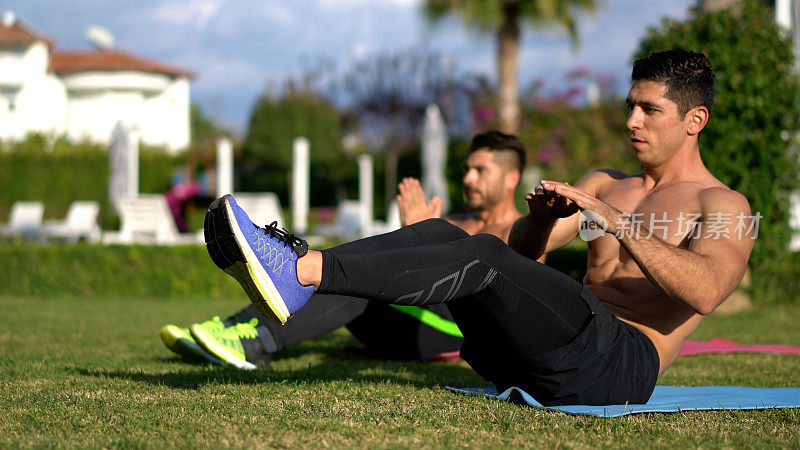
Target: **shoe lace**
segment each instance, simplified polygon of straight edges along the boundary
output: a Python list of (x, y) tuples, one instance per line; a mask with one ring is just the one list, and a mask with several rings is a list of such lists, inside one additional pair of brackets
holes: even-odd
[(202, 326), (211, 331), (219, 331), (225, 328), (224, 325), (219, 316), (215, 316), (210, 320), (206, 321), (200, 324)]
[(307, 242), (283, 228), (282, 230), (278, 229), (278, 221), (273, 221), (272, 223), (264, 226), (264, 234), (275, 238), (284, 243), (284, 248), (287, 244), (291, 249), (297, 253), (298, 258), (303, 256), (307, 253), (308, 247)]
[(257, 338), (258, 334), (256, 327), (258, 324), (258, 319), (254, 317), (248, 322), (237, 323), (231, 327), (227, 327), (226, 331), (229, 335), (239, 339), (253, 339)]
[[(270, 239), (266, 239), (260, 236), (258, 231), (255, 231), (253, 237), (253, 243), (257, 246), (255, 250), (260, 253), (260, 257), (266, 260), (267, 265), (272, 266), (272, 272), (277, 273), (282, 272), (283, 267), (287, 260), (284, 254), (279, 251), (277, 247), (277, 242), (274, 246), (270, 244)], [(287, 245), (297, 254), (298, 258), (306, 254), (308, 247), (305, 241), (283, 229), (279, 231), (277, 222), (275, 221), (263, 228), (263, 235), (273, 238), (279, 242), (283, 243), (284, 250)]]

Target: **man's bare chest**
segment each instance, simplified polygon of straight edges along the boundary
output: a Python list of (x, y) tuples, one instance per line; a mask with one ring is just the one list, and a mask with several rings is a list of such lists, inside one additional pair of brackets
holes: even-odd
[[(620, 229), (617, 233), (624, 233), (630, 236), (649, 238), (655, 237), (678, 246), (688, 237), (691, 237), (693, 232), (703, 220), (699, 198), (700, 189), (677, 186), (648, 192), (634, 189), (610, 189), (598, 196), (598, 198), (623, 213), (617, 224)], [(614, 236), (607, 236), (615, 241)]]

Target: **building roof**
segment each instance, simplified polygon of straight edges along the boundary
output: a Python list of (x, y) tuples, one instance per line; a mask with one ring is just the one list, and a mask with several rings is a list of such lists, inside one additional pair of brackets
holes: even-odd
[(188, 70), (147, 59), (116, 49), (104, 50), (78, 52), (55, 52), (51, 54), (49, 71), (59, 74), (64, 74), (89, 71), (138, 71), (163, 74), (174, 77), (194, 77), (194, 73)]
[(48, 46), (52, 48), (55, 42), (50, 38), (38, 32), (15, 21), (9, 25), (7, 22), (3, 21), (0, 24), (0, 43), (5, 44), (26, 46), (38, 41), (44, 41)]

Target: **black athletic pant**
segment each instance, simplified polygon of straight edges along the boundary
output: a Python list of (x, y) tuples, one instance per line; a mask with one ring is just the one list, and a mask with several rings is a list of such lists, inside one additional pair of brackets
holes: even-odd
[(461, 355), (478, 373), (502, 390), (512, 386), (521, 386), (543, 404), (604, 404), (645, 403), (650, 396), (658, 376), (659, 356), (652, 342), (640, 331), (615, 317), (589, 289), (566, 275), (517, 253), (495, 236), (484, 234), (472, 236), (441, 219), (432, 219), (386, 234), (355, 242), (353, 246), (374, 249), (368, 254), (339, 251), (339, 247), (322, 252), (322, 282), (317, 292), (353, 296), (404, 305), (424, 305), (445, 303), (464, 336)]
[[(224, 320), (227, 327), (256, 317), (260, 321), (257, 330), (263, 352), (269, 355), (340, 328), (344, 327), (364, 345), (368, 356), (378, 358), (401, 360), (430, 360), (460, 351), (463, 338), (443, 332), (424, 323), (420, 320), (383, 303), (347, 296), (315, 294), (304, 308), (299, 311), (282, 327), (264, 317), (252, 304)], [(454, 321), (445, 304), (424, 307), (445, 320)]]
[[(323, 251), (322, 281), (318, 292), (367, 298), (403, 305), (422, 305), (446, 303), (467, 342), (487, 348), (501, 346), (522, 355), (534, 356), (562, 346), (573, 340), (584, 327), (592, 313), (581, 295), (582, 285), (563, 273), (520, 255), (494, 235), (482, 234), (473, 236), (442, 219), (431, 219), (386, 234), (364, 239)], [(354, 248), (369, 249), (365, 252), (343, 251)]]
[[(257, 317), (259, 321), (259, 337), (266, 353), (274, 353), (344, 326), (365, 345), (372, 355), (397, 359), (429, 359), (444, 353), (458, 351), (464, 339), (442, 333), (423, 324), (419, 321), (380, 302), (371, 302), (363, 298), (316, 293), (304, 308), (299, 311), (282, 327), (265, 318), (251, 305), (225, 320), (227, 326)], [(405, 227), (392, 233), (392, 243), (365, 239), (350, 242), (326, 251), (337, 254), (363, 254), (379, 251), (389, 246), (402, 249), (403, 242), (410, 240), (428, 244), (449, 241), (452, 237), (452, 229), (430, 229), (421, 240), (415, 239), (416, 233)], [(453, 320), (447, 307), (443, 305), (433, 305), (426, 308), (446, 319)], [(467, 234), (457, 228), (462, 234)]]
[(237, 323), (249, 321), (253, 317), (258, 318), (259, 324), (257, 328), (260, 341), (264, 347), (264, 351), (271, 354), (324, 334), (346, 325), (364, 313), (369, 303), (366, 299), (334, 295), (314, 295), (305, 307), (299, 311), (283, 326), (277, 324), (264, 317), (252, 304), (225, 320), (226, 326), (231, 326)]

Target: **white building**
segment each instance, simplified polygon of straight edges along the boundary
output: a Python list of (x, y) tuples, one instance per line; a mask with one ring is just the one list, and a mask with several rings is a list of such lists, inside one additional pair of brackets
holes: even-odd
[(87, 140), (108, 144), (114, 126), (120, 121), (138, 129), (143, 144), (165, 147), (173, 152), (186, 148), (190, 142), (190, 79), (194, 76), (191, 72), (114, 49), (74, 52), (54, 52), (54, 41), (33, 29), (18, 22), (12, 15), (7, 13), (0, 24), (0, 140), (22, 140), (28, 133), (35, 132), (66, 137), (73, 141)]

